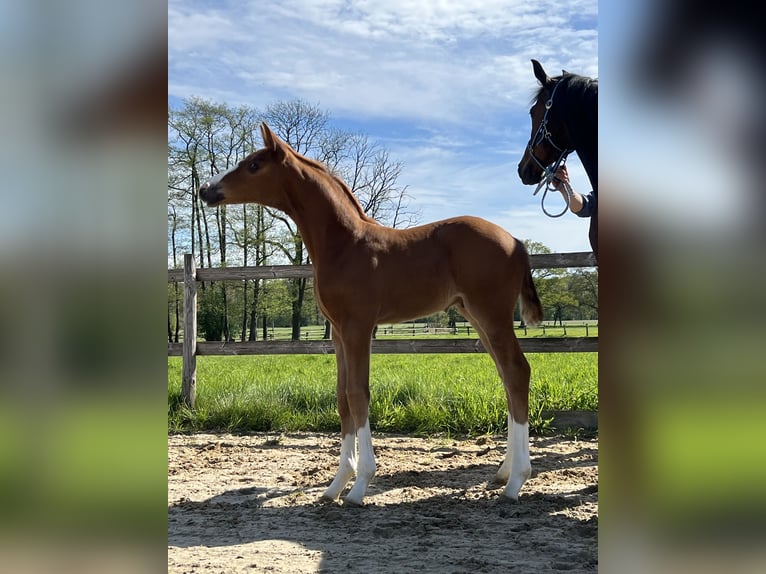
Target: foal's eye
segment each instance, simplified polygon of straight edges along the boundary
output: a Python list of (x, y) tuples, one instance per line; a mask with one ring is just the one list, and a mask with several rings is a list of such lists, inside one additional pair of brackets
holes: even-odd
[(253, 161), (248, 165), (248, 169), (250, 172), (254, 172), (258, 170), (259, 166), (258, 162), (257, 161)]

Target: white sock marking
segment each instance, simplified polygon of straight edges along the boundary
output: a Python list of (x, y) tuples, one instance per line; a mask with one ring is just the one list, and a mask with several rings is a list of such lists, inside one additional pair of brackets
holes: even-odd
[(528, 423), (520, 424), (512, 421), (513, 434), (509, 439), (511, 466), (510, 476), (504, 491), (504, 495), (514, 500), (518, 500), (518, 494), (523, 484), (531, 475), (531, 465), (529, 451), (529, 438)]
[(352, 433), (343, 436), (342, 439), (339, 468), (331, 484), (324, 493), (323, 497), (330, 500), (336, 500), (356, 471), (357, 464), (356, 447), (356, 436)]
[(354, 485), (349, 493), (345, 498), (345, 501), (350, 504), (361, 505), (367, 488), (376, 471), (376, 465), (369, 423), (368, 419), (364, 425), (357, 430), (357, 435), (359, 450), (359, 455), (357, 469), (357, 476)]
[(508, 415), (508, 422), (507, 445), (506, 454), (502, 464), (497, 472), (495, 480), (499, 483), (507, 483), (510, 476), (512, 463), (513, 441), (513, 431), (514, 433), (513, 421), (509, 413)]

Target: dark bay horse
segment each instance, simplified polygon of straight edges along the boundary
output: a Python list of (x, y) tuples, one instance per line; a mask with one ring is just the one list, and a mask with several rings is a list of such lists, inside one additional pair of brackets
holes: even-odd
[(542, 321), (542, 308), (532, 279), (528, 255), (522, 243), (498, 226), (477, 217), (457, 217), (403, 230), (385, 227), (366, 215), (348, 186), (319, 163), (297, 153), (263, 124), (261, 130), (265, 147), (247, 156), (234, 168), (203, 184), (198, 193), (208, 206), (254, 202), (282, 210), (296, 222), (313, 262), (314, 282), (317, 304), (332, 326), (332, 337), (337, 359), (337, 397), (341, 426), (341, 452), (338, 472), (322, 497), (335, 501), (355, 474), (355, 483), (344, 499), (347, 504), (360, 505), (376, 468), (368, 416), (371, 337), (377, 323), (395, 323), (431, 314), (454, 305), (475, 327), (486, 350), (491, 354), (504, 385), (508, 407), (508, 449), (495, 479), (505, 484), (504, 495), (514, 500), (531, 473), (528, 427), (528, 400), (530, 368), (515, 337), (513, 320), (515, 303), (519, 299), (524, 320), (532, 324)]
[(598, 80), (564, 71), (561, 76), (549, 77), (539, 62), (532, 60), (534, 74), (541, 85), (530, 110), (532, 125), (530, 139), (518, 166), (518, 174), (525, 185), (539, 184), (545, 178), (551, 178), (555, 170), (572, 151), (576, 152), (589, 178), (596, 203), (591, 217), (589, 238), (594, 254), (598, 260), (597, 234), (598, 230), (597, 183), (598, 175)]

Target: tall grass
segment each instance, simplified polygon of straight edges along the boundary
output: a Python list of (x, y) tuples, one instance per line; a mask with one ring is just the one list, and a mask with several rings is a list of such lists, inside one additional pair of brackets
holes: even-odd
[[(168, 357), (169, 430), (176, 431), (224, 430), (231, 432), (308, 430), (317, 431), (336, 431), (340, 428), (335, 395), (336, 368), (334, 355), (278, 355), (274, 356), (197, 357), (197, 398), (194, 410), (182, 406), (180, 395), (182, 363), (180, 357)], [(371, 391), (370, 420), (373, 430), (421, 434), (449, 433), (473, 435), (502, 432), (506, 424), (506, 407), (504, 390), (490, 357), (482, 355), (373, 355), (371, 359)], [(545, 410), (597, 409), (597, 353), (575, 353), (571, 354), (527, 354), (532, 370), (530, 397), (530, 424), (533, 430), (540, 430), (546, 425), (540, 414)]]

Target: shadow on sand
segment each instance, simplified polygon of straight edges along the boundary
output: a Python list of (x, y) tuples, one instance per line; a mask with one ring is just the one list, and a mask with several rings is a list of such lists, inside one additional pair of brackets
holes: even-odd
[[(597, 485), (581, 486), (568, 492), (542, 493), (525, 486), (517, 504), (500, 497), (501, 488), (485, 481), (495, 475), (496, 464), (474, 464), (449, 471), (435, 470), (399, 472), (376, 476), (368, 492), (368, 505), (357, 508), (319, 501), (323, 487), (270, 489), (255, 487), (233, 489), (206, 500), (194, 502), (183, 500), (168, 508), (168, 543), (170, 547), (186, 548), (200, 546), (211, 548), (232, 547), (258, 542), (282, 540), (293, 542), (308, 550), (321, 553), (318, 572), (440, 572), (521, 572), (545, 570), (576, 572), (597, 571), (597, 517), (592, 514), (585, 520), (576, 511), (580, 505), (597, 502)], [(551, 469), (568, 469), (593, 464), (598, 452), (584, 443), (576, 457), (545, 455), (532, 461), (538, 473)], [(414, 493), (411, 497), (403, 496), (391, 501), (382, 495), (396, 490)], [(444, 487), (449, 493), (424, 496), (424, 489)]]

